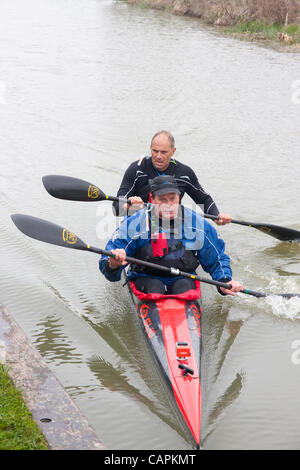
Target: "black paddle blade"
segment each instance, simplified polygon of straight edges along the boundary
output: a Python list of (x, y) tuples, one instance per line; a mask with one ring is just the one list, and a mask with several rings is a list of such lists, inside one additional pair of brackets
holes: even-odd
[[(277, 239), (281, 241), (296, 242), (300, 242), (300, 231), (276, 225), (251, 222), (239, 220), (232, 219), (231, 223), (245, 226), (254, 228)], [(218, 219), (218, 216), (211, 215), (207, 214), (204, 214), (204, 217), (214, 220)]]
[(10, 216), (14, 223), (19, 230), (26, 235), (34, 239), (59, 246), (71, 248), (79, 250), (88, 250), (89, 248), (83, 241), (74, 234), (66, 229), (60, 226), (42, 219), (31, 216), (20, 214), (15, 214)]
[(252, 295), (259, 298), (262, 297), (274, 296), (278, 296), (289, 299), (292, 298), (296, 297), (300, 297), (300, 294), (298, 293), (292, 293), (274, 294), (268, 294), (254, 291), (252, 290), (246, 289), (240, 292), (247, 294)]
[(67, 176), (57, 175), (47, 175), (42, 177), (43, 183), (45, 188), (49, 194), (56, 198), (65, 200), (80, 201), (99, 201), (106, 200), (106, 195), (102, 192), (100, 188), (86, 181), (76, 178)]
[(295, 293), (287, 293), (283, 294), (277, 294), (275, 295), (279, 295), (285, 298), (289, 298), (290, 300), (290, 298), (299, 297), (300, 299), (300, 294), (298, 293), (299, 294)]
[(270, 224), (250, 224), (250, 226), (252, 226), (262, 232), (268, 234), (273, 237), (279, 240), (284, 241), (296, 242), (300, 242), (300, 231), (293, 229), (288, 228)]

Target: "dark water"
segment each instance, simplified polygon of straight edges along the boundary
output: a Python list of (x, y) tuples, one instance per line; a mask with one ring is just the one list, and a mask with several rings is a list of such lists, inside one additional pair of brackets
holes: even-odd
[[(1, 300), (23, 328), (109, 448), (130, 449), (190, 449), (188, 438), (163, 393), (164, 389), (138, 329), (126, 289), (120, 284), (109, 284), (99, 272), (97, 256), (47, 245), (24, 237), (11, 223), (10, 214), (17, 212), (38, 216), (67, 227), (90, 244), (103, 247), (116, 224), (109, 203), (87, 203), (65, 202), (50, 197), (43, 188), (41, 176), (56, 173), (79, 177), (93, 182), (110, 194), (115, 195), (124, 171), (131, 161), (148, 152), (151, 137), (158, 129), (167, 128), (175, 135), (178, 159), (193, 166), (202, 184), (214, 197), (220, 209), (239, 219), (273, 223), (299, 229), (299, 152), (300, 107), (297, 84), (300, 79), (300, 56), (264, 48), (257, 44), (235, 41), (204, 27), (196, 20), (176, 17), (165, 13), (129, 6), (122, 2), (87, 0), (59, 1), (1, 1), (0, 55), (0, 202)], [(300, 407), (299, 403), (300, 377), (300, 301), (271, 297), (266, 300), (241, 295), (234, 299), (220, 297), (212, 286), (203, 286), (204, 318), (202, 446), (206, 449), (299, 449)], [(240, 280), (250, 289), (274, 292), (300, 292), (300, 245), (282, 243), (253, 229), (233, 225), (219, 229), (231, 256), (235, 279)]]

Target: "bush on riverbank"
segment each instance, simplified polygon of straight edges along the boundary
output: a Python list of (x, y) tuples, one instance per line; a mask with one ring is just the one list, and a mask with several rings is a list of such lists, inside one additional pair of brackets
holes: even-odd
[(300, 0), (294, 0), (215, 0), (204, 0), (206, 3), (215, 4), (212, 10), (209, 9), (212, 16), (208, 19), (211, 24), (223, 26), (227, 27), (225, 31), (243, 35), (250, 39), (263, 39), (278, 40), (288, 44), (295, 44), (300, 42)]
[(0, 363), (0, 450), (47, 450), (47, 445), (43, 435), (38, 426), (32, 419), (31, 414), (24, 403), (20, 393), (15, 388), (4, 366)]
[(224, 27), (230, 27), (227, 31), (236, 33), (257, 39), (275, 39), (287, 44), (294, 44), (300, 42), (300, 0), (126, 0), (130, 3), (136, 3), (158, 9), (163, 9), (178, 15), (186, 15), (200, 18), (208, 24)]
[(260, 21), (269, 24), (277, 24), (286, 25), (300, 22), (300, 0), (190, 0), (194, 2), (207, 4), (205, 9), (207, 17), (215, 24), (232, 25), (238, 23), (250, 23), (254, 21)]

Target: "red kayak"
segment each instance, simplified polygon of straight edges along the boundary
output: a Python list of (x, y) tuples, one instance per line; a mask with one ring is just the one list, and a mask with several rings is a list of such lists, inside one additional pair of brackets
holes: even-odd
[(177, 295), (145, 294), (137, 290), (133, 282), (129, 282), (129, 289), (135, 305), (138, 319), (156, 362), (163, 375), (197, 447), (200, 448), (201, 406), (200, 358), (201, 350), (201, 315), (202, 309), (200, 301), (201, 296), (200, 283), (196, 281), (196, 289)]

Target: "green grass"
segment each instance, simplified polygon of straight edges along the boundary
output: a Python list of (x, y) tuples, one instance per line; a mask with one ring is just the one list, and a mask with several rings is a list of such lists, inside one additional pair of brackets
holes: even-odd
[(287, 34), (290, 38), (287, 44), (296, 44), (300, 42), (300, 28), (298, 24), (291, 24), (286, 26), (278, 24), (268, 24), (262, 21), (252, 21), (247, 23), (239, 22), (234, 25), (230, 27), (225, 27), (225, 32), (237, 33), (243, 35), (248, 36), (252, 36), (255, 40), (255, 38), (272, 40), (278, 40), (278, 33), (282, 33)]
[(16, 390), (4, 366), (0, 363), (0, 450), (47, 450), (47, 445), (43, 435), (38, 426), (33, 420), (30, 412), (26, 406), (19, 391)]

